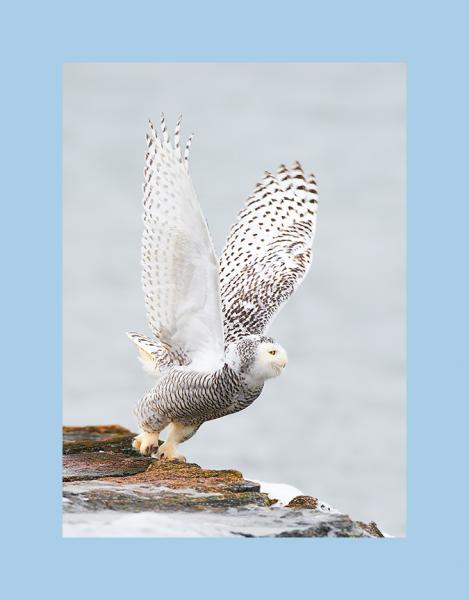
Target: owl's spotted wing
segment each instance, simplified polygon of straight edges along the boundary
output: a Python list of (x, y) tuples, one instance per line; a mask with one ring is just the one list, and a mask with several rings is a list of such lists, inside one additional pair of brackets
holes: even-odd
[(275, 176), (266, 172), (264, 179), (259, 183), (232, 227), (220, 261), (220, 283), (224, 321), (225, 343), (233, 342), (243, 335), (263, 333), (281, 306), (292, 294), (304, 278), (311, 263), (313, 242), (315, 231), (317, 207), (317, 191), (314, 175), (305, 177), (301, 165), (296, 161), (290, 171), (282, 164)]
[(161, 122), (161, 136), (151, 123), (147, 141), (146, 164), (144, 172), (144, 230), (142, 244), (143, 285), (146, 310), (151, 330), (160, 341), (172, 348), (175, 354), (187, 356), (192, 363), (193, 368), (211, 369), (222, 360), (224, 348), (220, 298), (218, 264), (208, 229), (195, 193), (188, 169), (189, 138), (184, 155), (180, 151), (180, 118), (174, 134), (174, 141), (170, 140), (163, 115)]

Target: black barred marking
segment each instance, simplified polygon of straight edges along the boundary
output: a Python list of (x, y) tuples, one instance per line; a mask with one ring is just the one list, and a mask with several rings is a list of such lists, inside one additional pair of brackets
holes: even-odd
[(163, 430), (172, 420), (189, 425), (200, 426), (203, 422), (216, 419), (245, 409), (261, 394), (263, 386), (252, 388), (247, 384), (245, 378), (254, 362), (258, 345), (263, 342), (273, 343), (272, 338), (265, 336), (249, 336), (236, 343), (236, 352), (239, 359), (239, 370), (236, 371), (227, 364), (213, 373), (203, 373), (175, 367), (171, 368), (143, 398), (138, 404), (135, 412), (141, 429), (150, 432)]
[[(137, 346), (145, 350), (151, 357), (155, 365), (155, 369), (159, 371), (175, 365), (185, 365), (189, 364), (189, 359), (183, 350), (171, 346), (164, 341), (156, 338), (155, 339), (151, 339), (146, 336), (133, 332), (129, 332), (128, 335)], [(147, 271), (145, 269), (145, 276), (147, 275)]]
[[(279, 308), (297, 288), (308, 270), (312, 254), (312, 246), (317, 212), (311, 208), (317, 204), (317, 190), (311, 186), (315, 181), (311, 174), (306, 180), (300, 163), (295, 161), (290, 172), (284, 164), (279, 166), (277, 179), (269, 172), (265, 172), (265, 177), (256, 187), (232, 228), (220, 262), (220, 277), (225, 336), (225, 345), (247, 334), (259, 334), (265, 330)], [(245, 224), (252, 224), (254, 229), (251, 233)], [(240, 230), (243, 236), (240, 241), (238, 236)], [(298, 252), (298, 247), (305, 249)], [(243, 264), (241, 270), (237, 265)], [(257, 250), (252, 252), (253, 245)], [(254, 307), (246, 310), (246, 306)]]

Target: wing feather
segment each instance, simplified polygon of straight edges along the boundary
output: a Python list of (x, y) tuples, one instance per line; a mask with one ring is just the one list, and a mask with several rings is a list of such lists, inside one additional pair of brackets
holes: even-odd
[(187, 355), (192, 362), (191, 368), (211, 369), (222, 360), (224, 345), (219, 283), (218, 263), (214, 253), (212, 241), (188, 172), (187, 156), (181, 157), (180, 148), (180, 118), (176, 127), (173, 146), (170, 140), (165, 119), (161, 117), (161, 138), (150, 121), (147, 137), (143, 188), (144, 226), (142, 245), (142, 278), (147, 316), (151, 330), (158, 339), (171, 347), (176, 354)]
[(135, 332), (127, 332), (127, 336), (133, 341), (137, 348), (139, 353), (139, 359), (144, 370), (149, 374), (155, 377), (159, 377), (168, 368), (175, 365), (186, 365), (189, 361), (187, 356), (176, 353), (170, 346), (166, 345), (158, 339), (152, 339)]
[(290, 170), (281, 164), (275, 176), (266, 171), (262, 181), (256, 185), (254, 194), (249, 198), (230, 231), (227, 242), (220, 260), (220, 282), (224, 322), (225, 344), (232, 342), (245, 335), (264, 333), (278, 310), (300, 284), (309, 269), (312, 257), (312, 248), (316, 224), (318, 194), (314, 176), (305, 177), (301, 165), (296, 161)]

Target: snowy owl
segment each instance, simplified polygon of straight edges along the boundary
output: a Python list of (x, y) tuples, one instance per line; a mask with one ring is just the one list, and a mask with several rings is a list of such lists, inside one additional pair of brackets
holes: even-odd
[[(129, 337), (136, 344), (143, 367), (157, 379), (154, 387), (140, 400), (135, 411), (141, 433), (133, 440), (133, 447), (142, 454), (165, 460), (186, 460), (178, 451), (178, 445), (192, 437), (201, 424), (245, 409), (260, 395), (266, 380), (280, 375), (287, 363), (286, 350), (265, 333), (274, 316), (303, 280), (311, 262), (317, 210), (317, 190), (314, 175), (305, 177), (301, 165), (296, 161), (290, 170), (282, 164), (275, 175), (267, 172), (245, 204), (231, 230), (219, 262), (216, 257), (209, 232), (188, 171), (188, 160), (192, 134), (181, 153), (180, 139), (181, 117), (178, 121), (171, 141), (163, 114), (159, 133), (150, 121), (144, 170), (143, 205), (142, 278), (146, 311), (153, 339), (130, 331)], [(165, 442), (159, 446), (159, 434), (169, 424), (169, 432)]]

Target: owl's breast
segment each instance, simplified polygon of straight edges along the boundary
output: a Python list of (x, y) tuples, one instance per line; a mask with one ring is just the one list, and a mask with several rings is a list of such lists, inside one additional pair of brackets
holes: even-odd
[(258, 397), (262, 389), (250, 390), (246, 385), (243, 379), (232, 369), (225, 365), (220, 370), (213, 373), (204, 373), (193, 371), (188, 368), (176, 368), (167, 373), (141, 402), (151, 404), (151, 408), (161, 414), (165, 419), (179, 421), (185, 423), (200, 423), (222, 417), (237, 412), (246, 408)]

